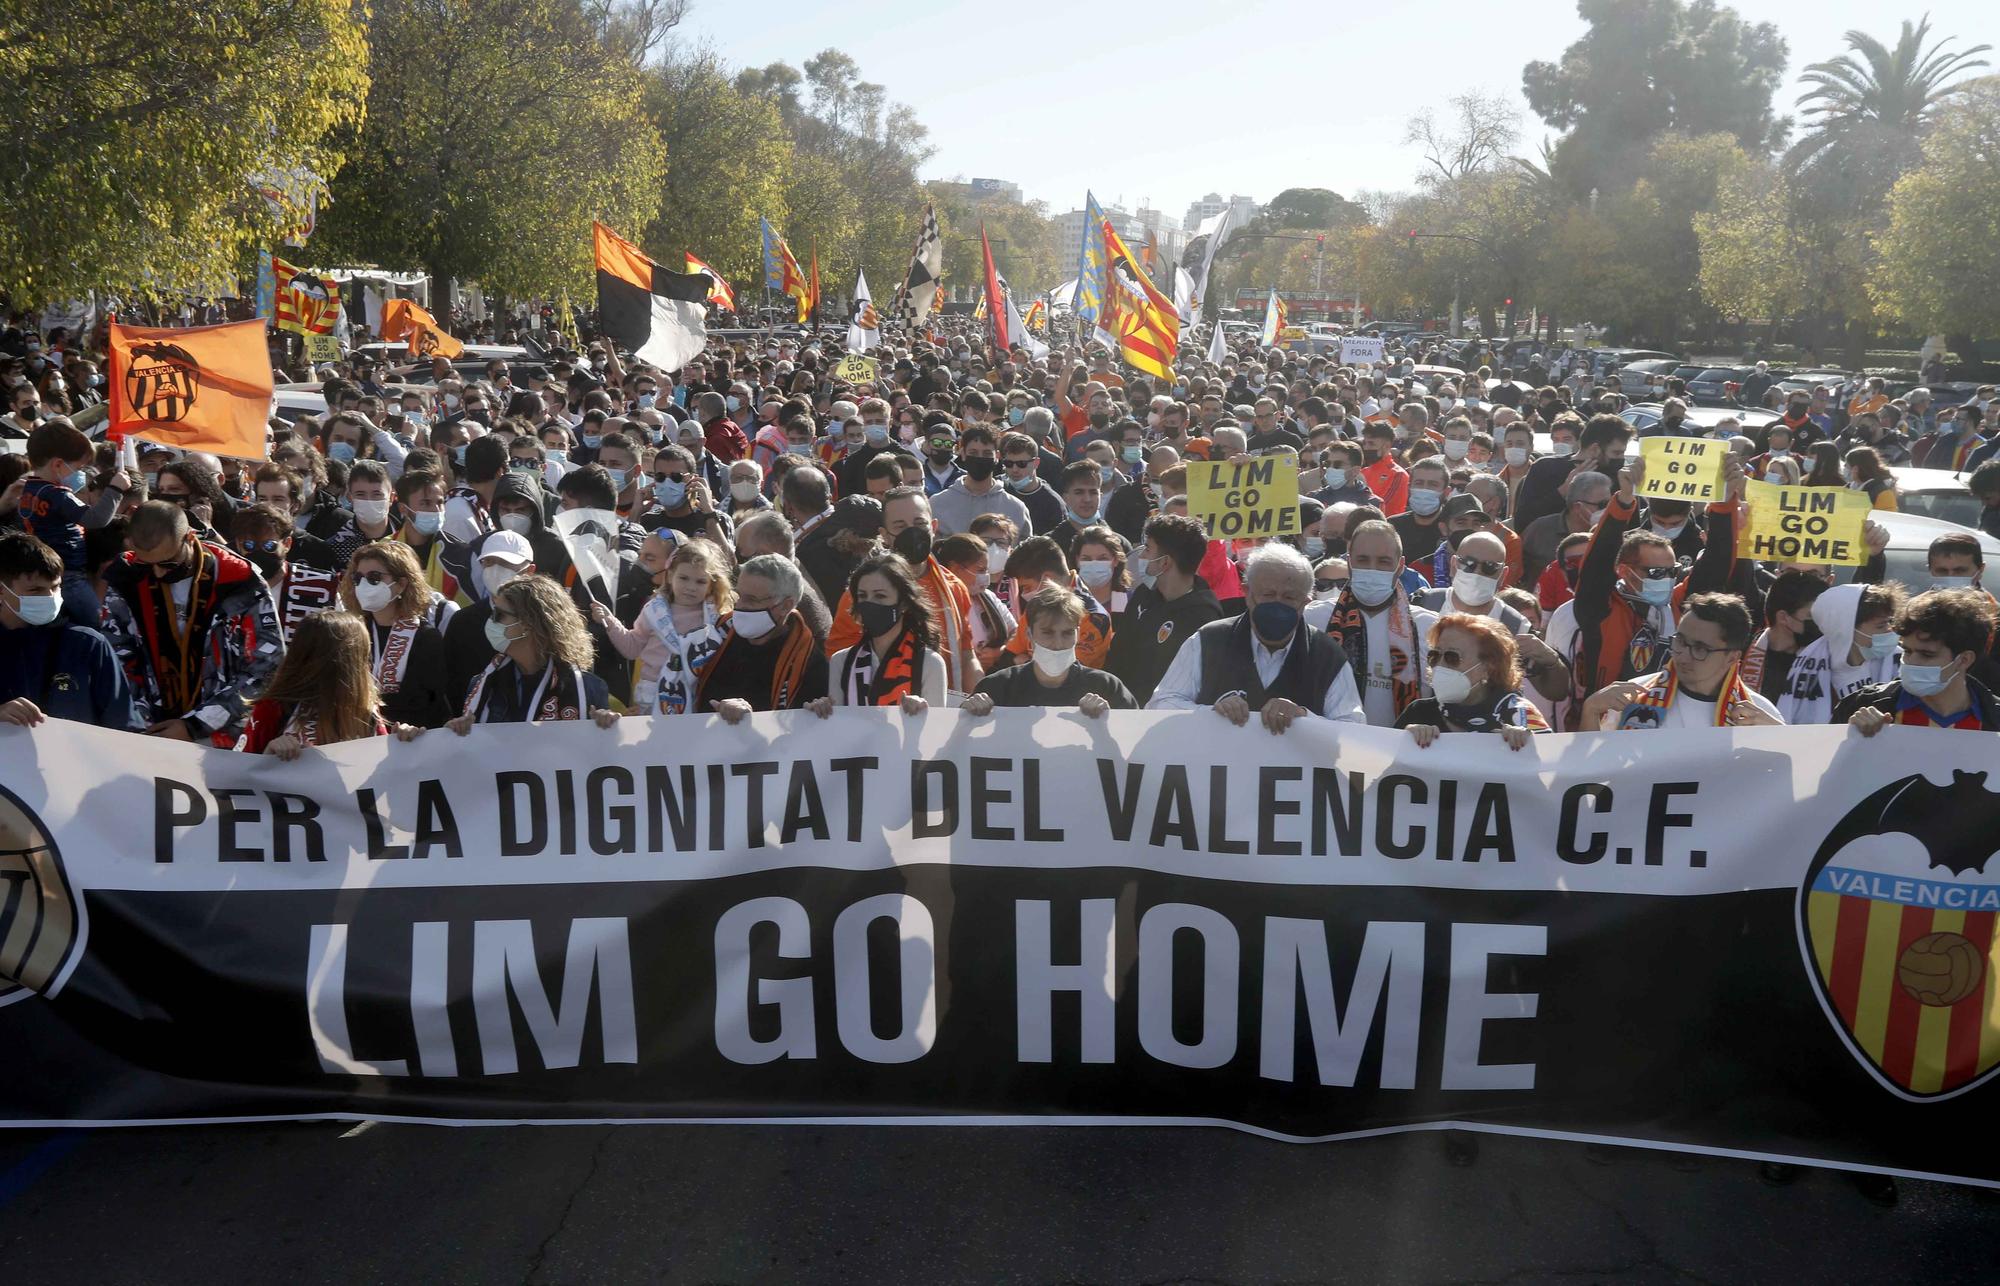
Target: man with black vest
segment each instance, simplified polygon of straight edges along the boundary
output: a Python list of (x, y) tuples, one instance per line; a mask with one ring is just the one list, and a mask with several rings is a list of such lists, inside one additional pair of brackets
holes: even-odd
[(1245, 613), (1204, 625), (1180, 649), (1147, 703), (1148, 710), (1210, 708), (1240, 727), (1256, 712), (1268, 730), (1281, 734), (1298, 716), (1308, 713), (1341, 722), (1366, 723), (1360, 696), (1344, 651), (1321, 631), (1305, 625), (1302, 614), (1313, 590), (1314, 571), (1304, 555), (1289, 546), (1272, 544), (1257, 548), (1244, 566)]

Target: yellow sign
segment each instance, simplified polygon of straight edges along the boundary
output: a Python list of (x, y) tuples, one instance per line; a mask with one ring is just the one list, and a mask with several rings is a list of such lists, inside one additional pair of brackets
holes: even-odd
[(1297, 535), (1300, 530), (1299, 470), (1295, 461), (1273, 457), (1248, 457), (1230, 462), (1189, 461), (1186, 466), (1190, 515), (1207, 521), (1213, 539), (1232, 539)]
[(1721, 440), (1662, 435), (1640, 439), (1641, 455), (1645, 469), (1643, 482), (1637, 493), (1642, 497), (1681, 500), (1697, 503), (1721, 502), (1724, 495), (1723, 470), (1728, 451), (1727, 443)]
[(851, 354), (840, 361), (833, 370), (834, 377), (847, 382), (859, 384), (877, 382), (879, 366), (876, 360), (860, 354)]
[(342, 351), (338, 338), (329, 334), (308, 334), (303, 336), (305, 354), (308, 361), (316, 363), (323, 362), (336, 362), (342, 359)]
[(1746, 483), (1747, 519), (1738, 538), (1738, 556), (1757, 560), (1808, 564), (1861, 565), (1869, 558), (1863, 531), (1873, 506), (1865, 492), (1839, 487), (1783, 486), (1749, 479)]

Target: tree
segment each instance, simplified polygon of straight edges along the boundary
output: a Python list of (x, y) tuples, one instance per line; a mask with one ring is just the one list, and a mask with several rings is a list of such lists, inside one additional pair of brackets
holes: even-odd
[(19, 308), (105, 291), (129, 297), (230, 293), (253, 248), (272, 245), (297, 218), (255, 196), (251, 181), (263, 171), (287, 172), (296, 178), (294, 196), (303, 203), (319, 197), (342, 156), (331, 132), (359, 121), (367, 88), (365, 32), (357, 10), (345, 0), (295, 0), (287, 4), (186, 6), (152, 0), (79, 0), (14, 17), (0, 41), (0, 118), (8, 121), (0, 154), (0, 292)]
[(1948, 52), (1949, 38), (1927, 45), (1929, 17), (1915, 25), (1905, 20), (1893, 51), (1865, 32), (1849, 31), (1845, 37), (1850, 52), (1832, 60), (1810, 65), (1800, 78), (1813, 88), (1799, 99), (1812, 128), (1788, 152), (1787, 162), (1800, 170), (1819, 165), (1839, 192), (1842, 206), (1880, 204), (1903, 170), (1918, 157), (1919, 145), (1934, 112), (1960, 90), (1953, 77), (1988, 64), (1975, 56), (1991, 48), (1984, 44), (1956, 53)]
[(1559, 62), (1532, 62), (1523, 71), (1523, 86), (1529, 105), (1547, 123), (1566, 132), (1556, 149), (1571, 165), (1576, 182), (1608, 192), (1633, 180), (1650, 139), (1669, 131), (1692, 135), (1725, 132), (1750, 154), (1764, 155), (1783, 142), (1790, 122), (1773, 114), (1772, 100), (1787, 63), (1787, 45), (1771, 23), (1746, 24), (1733, 10), (1702, 0), (1579, 0), (1578, 13), (1588, 25), (1586, 34), (1567, 48)]
[(1869, 290), (1886, 312), (1923, 334), (1992, 335), (2000, 332), (2000, 194), (2000, 78), (1987, 78), (1969, 89), (1957, 100), (1938, 113), (1920, 164), (1899, 180), (1890, 195), (1888, 229), (1875, 243), (1880, 260)]
[(1282, 191), (1263, 207), (1259, 216), (1262, 226), (1270, 230), (1303, 229), (1313, 230), (1352, 225), (1368, 221), (1367, 212), (1334, 192), (1323, 188), (1290, 188)]
[(678, 49), (648, 73), (645, 100), (648, 114), (664, 145), (665, 165), (659, 190), (658, 216), (644, 232), (641, 245), (663, 264), (678, 270), (689, 251), (707, 261), (739, 288), (761, 281), (761, 255), (757, 232), (760, 214), (782, 225), (786, 217), (785, 180), (792, 154), (775, 96), (742, 93), (712, 53)]
[(1408, 120), (1404, 141), (1421, 145), (1426, 168), (1419, 174), (1419, 183), (1454, 182), (1470, 174), (1491, 169), (1499, 165), (1518, 137), (1518, 110), (1503, 97), (1473, 91), (1450, 98), (1450, 119), (1441, 125), (1429, 108)]
[(374, 9), (369, 117), (352, 148), (354, 158), (334, 182), (336, 202), (323, 228), (330, 250), (397, 268), (420, 267), (437, 279), (477, 279), (488, 291), (517, 295), (588, 291), (593, 217), (632, 235), (651, 223), (659, 205), (663, 148), (644, 111), (642, 74), (625, 49), (608, 43), (596, 13), (575, 0), (381, 0)]

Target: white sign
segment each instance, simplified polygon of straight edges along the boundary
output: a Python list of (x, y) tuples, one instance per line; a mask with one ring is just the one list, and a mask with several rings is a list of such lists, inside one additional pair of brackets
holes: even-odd
[(1340, 364), (1344, 366), (1372, 365), (1384, 360), (1384, 341), (1378, 337), (1343, 336), (1340, 340)]

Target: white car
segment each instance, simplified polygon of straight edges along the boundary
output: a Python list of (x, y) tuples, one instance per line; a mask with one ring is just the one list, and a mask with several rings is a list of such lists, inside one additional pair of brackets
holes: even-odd
[(1977, 529), (1982, 506), (1970, 491), (1965, 474), (1944, 470), (1901, 467), (1892, 467), (1890, 471), (1895, 482), (1899, 508), (1902, 512), (1931, 518), (1964, 527)]
[[(1875, 510), (1869, 517), (1889, 533), (1889, 542), (1884, 552), (1886, 566), (1885, 579), (1899, 582), (1914, 592), (1920, 592), (1929, 587), (1928, 551), (1931, 544), (1938, 536), (1970, 533), (1979, 539), (1984, 563), (2000, 566), (2000, 541), (1981, 531), (1913, 513)], [(1842, 580), (1850, 580), (1854, 567), (1839, 568)]]

